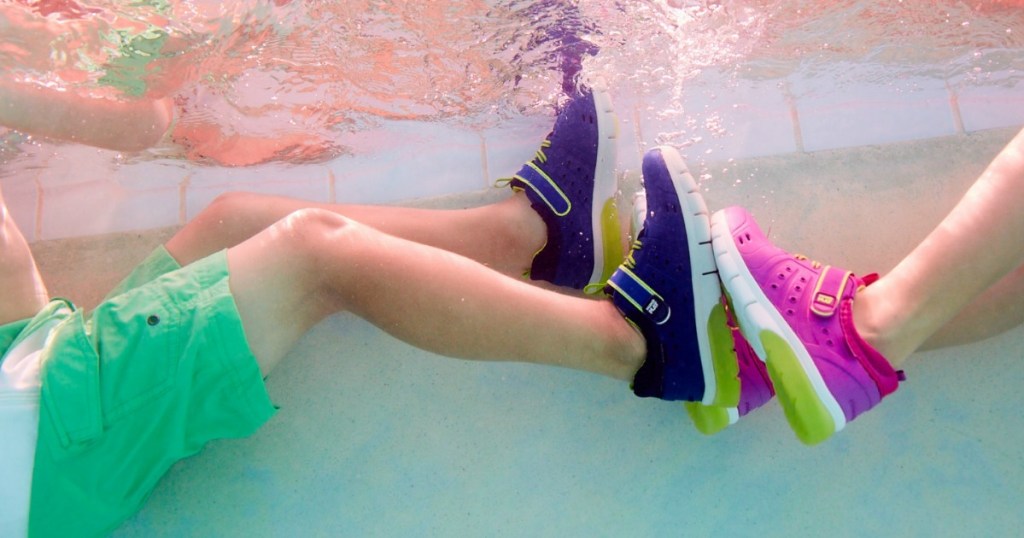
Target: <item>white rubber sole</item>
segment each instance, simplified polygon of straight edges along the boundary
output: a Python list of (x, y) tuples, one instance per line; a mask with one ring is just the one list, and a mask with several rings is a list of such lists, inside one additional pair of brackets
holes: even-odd
[[(715, 257), (721, 280), (731, 299), (734, 313), (741, 330), (759, 358), (767, 363), (772, 380), (790, 422), (799, 435), (815, 425), (806, 442), (817, 442), (842, 429), (846, 423), (845, 413), (829, 389), (801, 340), (763, 292), (744, 262), (735, 241), (724, 212), (719, 211), (712, 216), (711, 225)], [(817, 403), (831, 418), (831, 427), (822, 426), (820, 414), (814, 411)], [(782, 341), (769, 350), (765, 340), (765, 333), (770, 333)]]
[[(606, 91), (594, 89), (593, 93), (598, 131), (598, 148), (592, 197), (592, 234), (594, 249), (594, 267), (589, 281), (591, 285), (602, 284), (607, 260), (604, 245), (605, 232), (604, 227), (604, 214), (605, 204), (615, 196), (618, 188), (616, 174), (618, 126), (610, 96)], [(617, 265), (622, 260), (610, 260)]]

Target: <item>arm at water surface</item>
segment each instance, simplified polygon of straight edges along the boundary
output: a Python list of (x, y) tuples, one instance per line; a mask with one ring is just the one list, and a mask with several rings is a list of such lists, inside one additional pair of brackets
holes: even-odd
[(101, 98), (84, 97), (71, 92), (56, 90), (37, 85), (0, 79), (0, 124), (33, 135), (74, 142), (117, 151), (140, 151), (158, 143), (170, 126), (173, 113), (170, 98), (124, 102)]

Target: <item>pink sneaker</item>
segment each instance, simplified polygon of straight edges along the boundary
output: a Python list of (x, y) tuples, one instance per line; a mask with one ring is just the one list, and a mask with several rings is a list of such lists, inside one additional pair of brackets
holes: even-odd
[(775, 394), (764, 363), (759, 359), (749, 344), (742, 335), (730, 311), (727, 306), (723, 311), (726, 317), (724, 321), (732, 334), (732, 348), (721, 351), (735, 355), (738, 365), (738, 374), (740, 389), (739, 404), (735, 407), (704, 405), (699, 402), (685, 402), (684, 404), (690, 417), (698, 431), (707, 435), (712, 435), (737, 422), (739, 418), (744, 416), (768, 402)]
[(873, 274), (863, 280), (849, 272), (792, 255), (774, 246), (765, 236), (751, 215), (742, 208), (732, 207), (712, 215), (713, 243), (721, 279), (731, 299), (740, 328), (757, 355), (766, 361), (768, 372), (787, 418), (798, 438), (809, 445), (819, 443), (844, 427), (846, 423), (879, 403), (881, 399), (897, 389), (902, 373), (894, 370), (887, 360), (860, 337), (852, 322), (852, 303), (859, 289), (876, 279)]

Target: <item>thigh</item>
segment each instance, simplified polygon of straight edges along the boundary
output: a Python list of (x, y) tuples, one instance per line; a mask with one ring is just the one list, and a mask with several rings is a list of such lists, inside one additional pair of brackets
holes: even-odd
[(0, 193), (0, 295), (3, 299), (0, 303), (0, 325), (31, 317), (46, 305), (48, 301), (47, 292), (27, 243), (7, 209)]

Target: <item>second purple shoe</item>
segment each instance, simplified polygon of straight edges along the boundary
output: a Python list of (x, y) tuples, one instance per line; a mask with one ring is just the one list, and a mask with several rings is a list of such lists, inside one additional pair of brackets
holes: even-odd
[(632, 387), (636, 395), (671, 400), (698, 401), (708, 405), (736, 406), (739, 399), (736, 356), (731, 353), (732, 339), (723, 314), (722, 295), (710, 242), (710, 230), (707, 208), (695, 182), (678, 153), (669, 146), (648, 151), (643, 158), (643, 180), (646, 196), (643, 226), (626, 260), (609, 279), (606, 291), (625, 318), (641, 332), (647, 344), (646, 359), (634, 377)]

